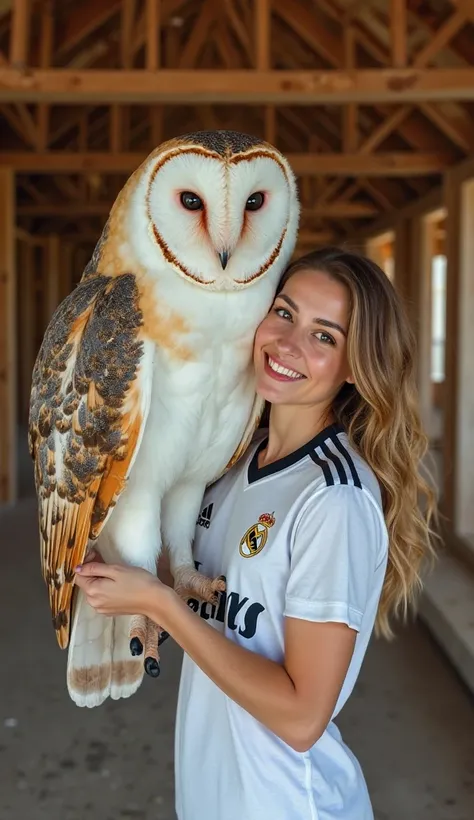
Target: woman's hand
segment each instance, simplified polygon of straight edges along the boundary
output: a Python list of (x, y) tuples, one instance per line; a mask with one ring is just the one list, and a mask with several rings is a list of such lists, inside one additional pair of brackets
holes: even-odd
[(159, 581), (157, 577), (142, 569), (120, 565), (107, 564), (93, 559), (76, 568), (75, 581), (78, 587), (82, 589), (88, 602), (98, 613), (110, 616), (123, 614), (136, 615), (149, 615), (151, 608), (155, 612), (159, 607), (160, 599), (163, 599), (163, 604), (171, 591)]

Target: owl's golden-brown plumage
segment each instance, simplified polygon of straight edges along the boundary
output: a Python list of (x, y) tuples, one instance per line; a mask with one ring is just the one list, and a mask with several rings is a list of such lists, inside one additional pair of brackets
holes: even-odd
[[(251, 349), (254, 330), (267, 310), (282, 269), (293, 248), (298, 212), (294, 180), (285, 159), (271, 146), (251, 137), (231, 132), (204, 132), (169, 141), (156, 149), (134, 173), (119, 194), (80, 284), (57, 309), (47, 330), (33, 373), (29, 437), (38, 494), (42, 566), (60, 646), (68, 646), (75, 566), (83, 562), (89, 543), (97, 539), (107, 554), (152, 569), (161, 545), (160, 534), (145, 536), (136, 560), (116, 527), (132, 519), (137, 500), (144, 496), (140, 475), (151, 469), (147, 482), (156, 481), (156, 505), (163, 499), (162, 531), (173, 555), (175, 537), (166, 499), (179, 494), (180, 482), (193, 478), (196, 493), (186, 501), (190, 518), (180, 536), (189, 539), (205, 484), (222, 473), (233, 454), (241, 455), (258, 421), (261, 403), (254, 395), (251, 368)], [(196, 417), (202, 419), (183, 447), (197, 448), (192, 467), (187, 452), (173, 451), (173, 459), (182, 465), (180, 474), (170, 479), (168, 446), (174, 435), (185, 438)], [(103, 681), (102, 665), (112, 668), (102, 695), (110, 694), (110, 681), (128, 656), (110, 653), (85, 660)], [(179, 192), (189, 179), (189, 189), (200, 186), (204, 206), (198, 215), (180, 209)], [(267, 215), (248, 213), (243, 207), (254, 186), (267, 180)], [(146, 448), (156, 447), (155, 463), (163, 459), (156, 476), (146, 460)], [(222, 246), (232, 257), (226, 271), (218, 261)], [(205, 432), (210, 415), (220, 427), (218, 435)], [(227, 373), (212, 371), (225, 352)], [(73, 664), (76, 681), (84, 666)], [(235, 404), (228, 398), (236, 382)], [(167, 406), (161, 416), (155, 402)], [(120, 498), (120, 516), (113, 510)], [(116, 695), (130, 694), (134, 686)]]

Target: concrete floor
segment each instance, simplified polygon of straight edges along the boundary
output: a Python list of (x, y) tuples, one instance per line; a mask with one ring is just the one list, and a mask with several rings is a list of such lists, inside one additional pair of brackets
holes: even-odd
[[(35, 502), (22, 501), (16, 508), (0, 510), (0, 542), (3, 561), (0, 573), (0, 637), (1, 643), (0, 706), (0, 820), (120, 820), (124, 818), (147, 820), (173, 820), (173, 728), (180, 653), (169, 641), (163, 647), (162, 677), (157, 681), (146, 680), (141, 690), (128, 701), (110, 702), (93, 711), (78, 709), (67, 697), (64, 678), (66, 657), (58, 648), (50, 623), (45, 590), (40, 576), (36, 529)], [(339, 721), (343, 735), (362, 763), (372, 797), (377, 820), (471, 820), (474, 816), (474, 712), (471, 698), (423, 627), (418, 623), (403, 631), (395, 644), (372, 643), (356, 690)]]

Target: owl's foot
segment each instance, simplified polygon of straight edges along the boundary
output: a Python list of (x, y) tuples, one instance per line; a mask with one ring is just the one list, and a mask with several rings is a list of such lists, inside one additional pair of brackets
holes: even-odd
[(226, 581), (224, 575), (213, 579), (205, 576), (190, 566), (181, 566), (175, 570), (174, 576), (175, 586), (175, 590), (181, 597), (185, 598), (195, 596), (212, 604), (217, 604), (218, 600), (218, 593), (226, 591)]
[(146, 673), (152, 677), (158, 677), (160, 673), (160, 660), (158, 646), (163, 642), (165, 634), (159, 626), (145, 616), (133, 616), (130, 631), (130, 650), (132, 655), (136, 656), (144, 653), (144, 666)]

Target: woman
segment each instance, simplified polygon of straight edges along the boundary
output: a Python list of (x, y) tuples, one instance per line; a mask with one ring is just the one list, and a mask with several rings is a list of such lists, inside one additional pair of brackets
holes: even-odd
[(431, 554), (429, 521), (434, 505), (431, 491), (418, 472), (427, 445), (419, 421), (413, 375), (414, 344), (401, 304), (388, 279), (373, 262), (345, 250), (330, 248), (311, 253), (289, 266), (272, 307), (257, 331), (253, 350), (258, 392), (270, 405), (268, 434), (261, 432), (238, 465), (207, 490), (197, 528), (194, 558), (204, 574), (226, 576), (227, 590), (215, 607), (192, 599), (187, 604), (171, 589), (144, 571), (95, 563), (83, 565), (77, 581), (97, 610), (107, 614), (141, 612), (162, 625), (184, 650), (176, 733), (176, 787), (178, 820), (369, 820), (373, 815), (362, 771), (333, 722), (354, 687), (373, 627), (384, 636), (391, 637), (390, 615), (405, 614), (419, 585), (422, 559)]

